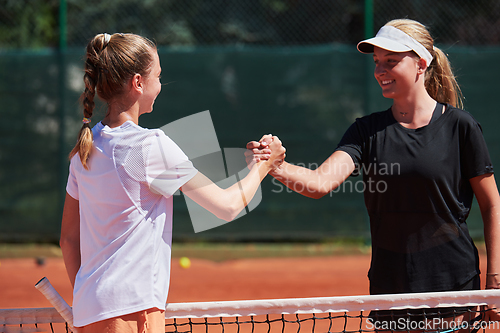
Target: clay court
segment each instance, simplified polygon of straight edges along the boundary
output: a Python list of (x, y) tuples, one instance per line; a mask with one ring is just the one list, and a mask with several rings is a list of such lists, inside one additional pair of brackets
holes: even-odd
[[(169, 302), (179, 302), (281, 298), (367, 294), (366, 272), (369, 264), (369, 255), (357, 255), (355, 256), (326, 257), (245, 259), (214, 262), (209, 260), (192, 258), (190, 269), (181, 268), (177, 260), (173, 260)], [(20, 259), (2, 259), (0, 267), (0, 279), (2, 283), (0, 290), (0, 308), (49, 307), (50, 303), (33, 287), (40, 278), (46, 276), (63, 297), (71, 304), (72, 292), (62, 258), (47, 258), (43, 266), (38, 265), (33, 257)]]
[[(308, 246), (305, 251), (294, 252), (289, 250), (281, 250), (273, 257), (251, 257), (263, 255), (252, 251), (252, 245), (225, 249), (225, 254), (214, 253), (207, 249), (198, 250), (199, 259), (187, 245), (175, 252), (172, 262), (171, 285), (168, 299), (169, 303), (211, 301), (267, 299), (365, 295), (369, 292), (366, 274), (369, 266), (370, 256), (365, 247), (360, 251), (345, 251), (336, 249), (329, 255), (322, 251), (323, 246)], [(34, 286), (40, 278), (46, 276), (68, 303), (72, 304), (72, 291), (65, 269), (63, 259), (57, 254), (41, 260), (34, 257), (6, 258), (4, 253), (0, 263), (0, 280), (2, 284), (0, 291), (0, 308), (27, 308), (50, 307), (50, 304)], [(300, 325), (287, 323), (287, 331), (332, 331), (340, 332), (345, 330), (358, 331), (359, 320), (344, 322), (344, 317), (340, 314), (333, 321), (321, 320), (317, 322), (305, 321)], [(263, 322), (249, 325), (248, 317), (242, 317), (243, 324), (237, 327), (230, 325), (226, 327), (226, 332), (268, 332), (274, 323), (269, 326)], [(28, 332), (66, 332), (60, 324), (51, 328), (44, 323)], [(177, 254), (189, 253), (191, 264), (189, 268), (181, 267)], [(199, 326), (193, 328), (192, 332), (205, 332), (205, 325), (198, 319)], [(190, 329), (182, 319), (178, 323), (183, 332)], [(485, 254), (481, 255), (482, 271), (485, 272)], [(167, 321), (166, 331), (172, 332), (171, 321)], [(16, 327), (5, 327), (5, 332), (11, 332)], [(309, 255), (297, 255), (309, 252)], [(215, 322), (220, 319), (214, 318)]]
[[(341, 254), (316, 256), (230, 259), (216, 261), (191, 257), (191, 268), (181, 268), (177, 257), (172, 260), (171, 286), (168, 301), (172, 303), (182, 302), (284, 298), (320, 297), (327, 296), (364, 295), (368, 293), (368, 280), (366, 276), (371, 256), (367, 254)], [(0, 259), (0, 280), (2, 284), (0, 291), (0, 308), (50, 307), (50, 303), (33, 287), (40, 278), (46, 276), (63, 297), (71, 304), (72, 292), (62, 258), (56, 256), (45, 259), (44, 265), (39, 265), (34, 258)], [(485, 271), (485, 257), (482, 253), (481, 258), (483, 275)]]

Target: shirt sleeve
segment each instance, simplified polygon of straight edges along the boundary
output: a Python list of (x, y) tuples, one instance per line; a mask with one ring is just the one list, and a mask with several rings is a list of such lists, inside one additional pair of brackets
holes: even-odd
[(462, 137), (463, 139), (461, 153), (462, 174), (464, 178), (469, 179), (485, 174), (492, 173), (494, 172), (493, 166), (487, 146), (482, 131), (481, 125), (471, 117), (465, 126)]
[(152, 191), (163, 195), (167, 197), (172, 196), (176, 191), (197, 174), (197, 170), (192, 163), (184, 153), (170, 138), (165, 135), (162, 131), (158, 130), (151, 138), (150, 145), (150, 149), (146, 163), (146, 171), (147, 181)]
[(363, 149), (365, 145), (365, 140), (361, 133), (359, 121), (358, 119), (356, 122), (352, 124), (344, 134), (342, 138), (337, 146), (336, 151), (338, 150), (343, 151), (350, 155), (355, 165), (355, 169), (352, 174), (352, 176), (356, 176), (360, 174), (360, 167), (362, 163)]

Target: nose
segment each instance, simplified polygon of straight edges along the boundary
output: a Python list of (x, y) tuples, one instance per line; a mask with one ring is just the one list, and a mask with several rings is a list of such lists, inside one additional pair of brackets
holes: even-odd
[(374, 71), (374, 75), (377, 76), (384, 74), (386, 72), (386, 68), (381, 64), (376, 64), (375, 67)]

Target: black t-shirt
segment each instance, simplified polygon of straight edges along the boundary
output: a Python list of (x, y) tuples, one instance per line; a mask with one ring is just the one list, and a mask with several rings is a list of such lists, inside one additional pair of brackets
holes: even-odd
[(456, 289), (479, 273), (479, 262), (477, 250), (469, 234), (466, 222), (473, 200), (473, 192), (468, 179), (494, 171), (480, 125), (468, 112), (447, 105), (444, 113), (435, 115), (429, 125), (416, 129), (407, 129), (396, 121), (390, 109), (360, 118), (347, 130), (337, 148), (348, 153), (354, 161), (357, 173), (363, 173), (365, 203), (370, 219), (372, 242), (372, 259), (369, 273), (371, 294), (442, 291)]

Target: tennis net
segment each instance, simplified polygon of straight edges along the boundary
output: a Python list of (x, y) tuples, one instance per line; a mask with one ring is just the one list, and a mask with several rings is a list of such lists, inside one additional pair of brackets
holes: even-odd
[[(500, 322), (488, 316), (500, 301), (500, 290), (451, 292), (330, 297), (210, 302), (178, 303), (167, 303), (165, 332), (191, 333), (204, 332), (244, 333), (285, 332), (337, 332), (341, 333), (386, 331), (401, 332), (500, 332)], [(0, 332), (68, 332), (67, 325), (54, 308), (33, 308), (29, 309), (0, 309)]]

